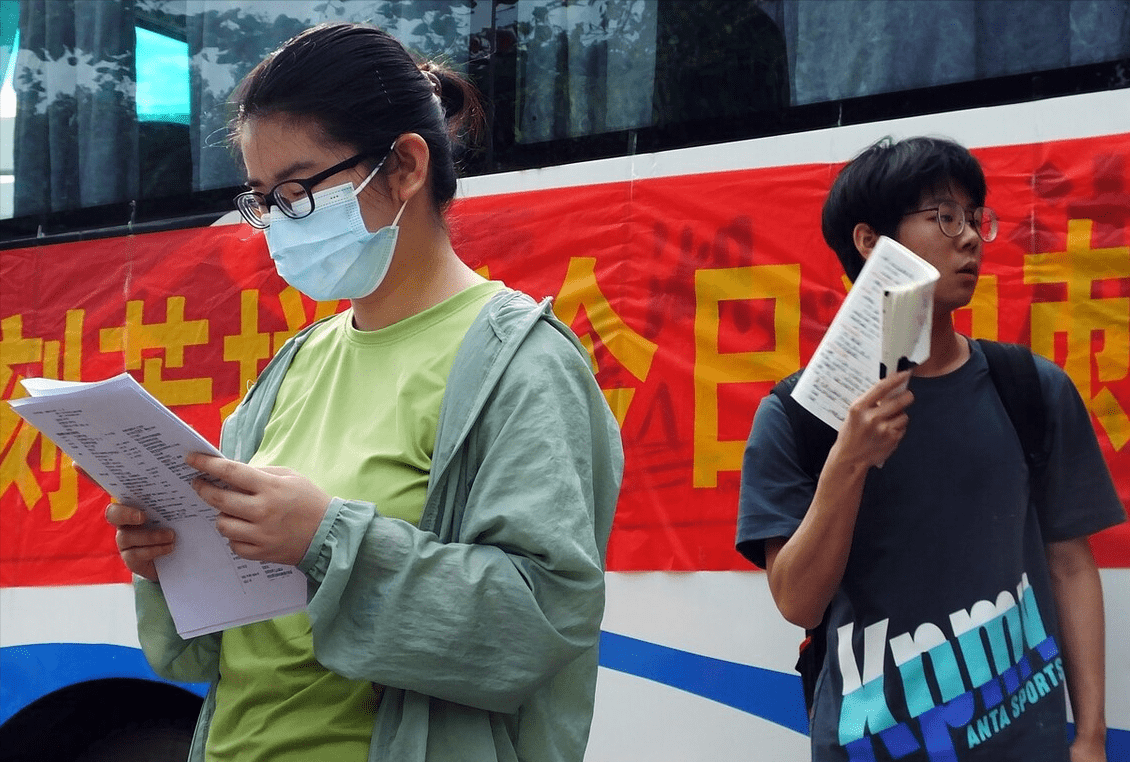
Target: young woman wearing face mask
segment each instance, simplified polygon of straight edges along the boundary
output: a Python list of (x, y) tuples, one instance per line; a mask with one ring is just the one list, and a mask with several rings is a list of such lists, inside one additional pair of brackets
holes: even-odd
[(350, 309), (307, 328), (282, 348), (223, 427), (220, 458), (193, 455), (189, 463), (230, 488), (197, 481), (198, 494), (218, 511), (216, 528), (243, 558), (296, 565), (308, 580), (308, 611), (184, 641), (175, 633), (153, 562), (176, 544), (168, 531), (148, 528), (137, 510), (113, 503), (107, 510), (124, 562), (135, 573), (140, 641), (155, 671), (172, 679), (211, 682), (191, 750), (191, 760), (582, 760), (591, 719), (604, 591), (603, 558), (622, 472), (620, 436), (581, 345), (548, 307), (472, 272), (455, 254), (442, 216), (456, 191), (451, 137), (477, 109), (470, 87), (443, 68), (416, 64), (400, 44), (378, 28), (327, 24), (288, 41), (252, 71), (236, 91), (233, 137), (243, 156), (250, 190), (236, 200), (247, 221), (262, 229), (280, 276), (315, 300), (350, 299)]

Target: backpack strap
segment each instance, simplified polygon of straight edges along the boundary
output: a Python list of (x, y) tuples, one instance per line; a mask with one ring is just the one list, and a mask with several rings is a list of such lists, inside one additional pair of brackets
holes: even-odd
[(837, 431), (802, 406), (791, 395), (803, 371), (802, 368), (776, 384), (772, 391), (781, 401), (790, 423), (797, 451), (798, 462), (806, 474), (810, 475), (813, 480), (817, 480), (837, 436)]
[[(1046, 429), (1046, 412), (1037, 369), (1031, 350), (1022, 345), (978, 339), (978, 343), (986, 357), (991, 378), (1020, 441), (1034, 487), (1041, 483), (1048, 459), (1044, 441)], [(1032, 497), (1037, 500), (1040, 496), (1038, 490), (1033, 489)]]

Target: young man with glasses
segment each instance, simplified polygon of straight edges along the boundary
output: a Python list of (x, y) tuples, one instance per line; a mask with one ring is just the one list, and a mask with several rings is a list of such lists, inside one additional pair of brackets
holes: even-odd
[[(1033, 381), (1046, 413), (1044, 440), (1047, 464), (1033, 488), (1026, 457), (980, 346), (955, 330), (952, 313), (971, 301), (980, 271), (984, 244), (997, 236), (997, 219), (984, 205), (987, 189), (982, 169), (968, 150), (948, 140), (916, 138), (873, 144), (846, 166), (835, 181), (823, 208), (823, 234), (853, 281), (882, 234), (899, 241), (938, 268), (929, 360), (880, 381), (855, 403), (817, 475), (812, 475), (782, 398), (770, 393), (757, 411), (745, 454), (737, 540), (741, 552), (766, 571), (773, 600), (789, 622), (826, 634), (827, 646), (815, 688), (812, 727), (813, 760), (1068, 760), (1105, 760), (1103, 607), (1100, 580), (1086, 536), (1125, 519), (1084, 405), (1070, 379), (1053, 363), (1037, 356)], [(1070, 694), (1078, 734), (1068, 752), (1064, 689)]]

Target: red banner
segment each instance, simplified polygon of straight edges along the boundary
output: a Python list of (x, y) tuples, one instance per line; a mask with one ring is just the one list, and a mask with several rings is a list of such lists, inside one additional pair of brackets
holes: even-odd
[[(456, 246), (469, 264), (536, 297), (555, 296), (555, 309), (595, 356), (598, 380), (621, 424), (628, 465), (608, 556), (609, 570), (717, 570), (750, 568), (732, 551), (741, 453), (757, 403), (775, 382), (809, 358), (847, 289), (838, 262), (819, 237), (820, 204), (839, 166), (807, 165), (672, 177), (463, 199), (449, 217)], [(311, 303), (277, 279), (259, 234), (242, 225), (0, 252), (0, 388), (5, 399), (22, 395), (19, 378), (36, 376), (95, 381), (126, 370), (213, 442), (221, 421), (282, 341), (311, 319), (345, 305)], [(973, 304), (958, 314), (959, 327), (972, 335), (1026, 343), (1067, 369), (1092, 412), (1096, 430), (1124, 503), (1130, 494), (1130, 139), (1120, 136), (977, 150), (990, 181), (989, 203), (1001, 218), (1001, 236), (986, 248), (982, 280)], [(107, 497), (76, 476), (70, 462), (5, 406), (0, 407), (0, 584), (7, 586), (126, 581), (102, 513)], [(1101, 566), (1130, 567), (1130, 528), (1126, 524), (1098, 535), (1093, 544)]]

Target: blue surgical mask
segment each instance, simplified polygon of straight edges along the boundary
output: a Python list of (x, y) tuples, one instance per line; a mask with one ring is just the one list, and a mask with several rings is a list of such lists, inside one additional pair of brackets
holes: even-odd
[(374, 292), (387, 274), (398, 238), (398, 224), (407, 202), (402, 205), (391, 225), (369, 233), (364, 223), (357, 197), (379, 169), (379, 165), (356, 189), (349, 182), (313, 194), (314, 211), (306, 217), (293, 219), (273, 208), (265, 234), (269, 251), (278, 273), (289, 284), (316, 301), (362, 298)]

